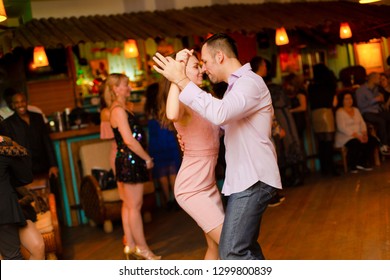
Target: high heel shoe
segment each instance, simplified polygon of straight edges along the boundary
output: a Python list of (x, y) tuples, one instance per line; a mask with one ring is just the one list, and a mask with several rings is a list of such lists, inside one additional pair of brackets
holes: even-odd
[(148, 260), (161, 260), (162, 257), (160, 256), (155, 255), (151, 250), (147, 249), (141, 249), (136, 246), (135, 249), (134, 256), (139, 259)]
[(136, 249), (136, 247), (131, 247), (127, 245), (125, 245), (123, 251), (124, 254), (127, 260), (134, 259), (138, 256), (135, 255)]

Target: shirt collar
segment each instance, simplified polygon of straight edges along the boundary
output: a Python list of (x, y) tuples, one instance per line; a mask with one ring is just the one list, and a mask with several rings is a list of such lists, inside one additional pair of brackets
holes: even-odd
[(248, 63), (246, 63), (246, 64), (239, 68), (239, 69), (232, 73), (228, 79), (228, 81), (229, 87), (233, 85), (235, 81), (239, 78), (246, 72), (251, 70), (250, 64)]

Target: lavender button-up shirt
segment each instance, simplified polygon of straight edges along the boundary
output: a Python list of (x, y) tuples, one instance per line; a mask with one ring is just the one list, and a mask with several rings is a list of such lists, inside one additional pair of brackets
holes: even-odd
[(194, 110), (211, 122), (222, 127), (225, 131), (226, 163), (226, 174), (222, 193), (228, 195), (243, 191), (260, 181), (278, 189), (282, 188), (275, 150), (271, 138), (271, 126), (273, 111), (270, 93), (262, 78), (252, 71), (248, 62), (230, 76), (228, 82), (228, 88), (222, 100), (213, 97), (191, 82), (184, 88), (180, 95), (180, 101)]

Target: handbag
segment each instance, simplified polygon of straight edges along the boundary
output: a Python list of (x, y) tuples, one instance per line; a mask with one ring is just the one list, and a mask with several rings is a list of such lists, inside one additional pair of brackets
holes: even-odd
[(116, 180), (112, 169), (109, 170), (109, 171), (102, 169), (97, 169), (95, 168), (91, 170), (91, 172), (92, 174), (98, 182), (99, 185), (102, 191), (103, 190), (113, 189), (117, 187)]
[(28, 154), (27, 150), (26, 149), (10, 139), (10, 138), (4, 136), (0, 136), (0, 155), (7, 156), (27, 156)]

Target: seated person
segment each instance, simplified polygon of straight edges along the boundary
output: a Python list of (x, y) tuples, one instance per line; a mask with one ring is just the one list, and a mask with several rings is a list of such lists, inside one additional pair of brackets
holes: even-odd
[(379, 93), (379, 89), (380, 75), (376, 72), (371, 72), (367, 77), (366, 83), (359, 87), (356, 91), (356, 97), (357, 105), (365, 121), (373, 124), (377, 130), (378, 136), (381, 142), (380, 152), (384, 155), (390, 155), (390, 150), (389, 146), (390, 142), (390, 112), (383, 110), (384, 97)]
[(32, 165), (32, 171), (35, 177), (41, 177), (42, 175), (51, 177), (52, 175), (58, 178), (58, 169), (55, 157), (53, 144), (50, 138), (47, 127), (41, 114), (29, 111), (27, 107), (27, 99), (24, 93), (15, 91), (15, 92), (11, 97), (11, 106), (15, 113), (4, 120), (1, 125), (0, 130), (1, 134), (9, 137), (27, 149), (31, 155), (33, 164)]
[(335, 146), (340, 148), (344, 146), (348, 148), (347, 153), (347, 160), (349, 169), (351, 173), (357, 173), (358, 169), (368, 171), (372, 170), (372, 159), (373, 151), (379, 143), (374, 137), (367, 134), (367, 127), (359, 111), (354, 105), (353, 97), (350, 92), (346, 92), (339, 94), (339, 108), (336, 112), (336, 125)]

